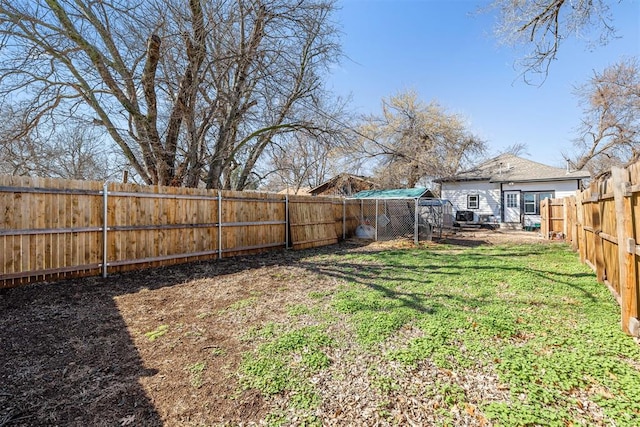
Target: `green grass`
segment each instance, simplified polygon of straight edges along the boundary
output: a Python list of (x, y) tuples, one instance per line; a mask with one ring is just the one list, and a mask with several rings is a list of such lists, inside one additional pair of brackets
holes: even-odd
[[(619, 426), (640, 425), (640, 372), (629, 361), (640, 362), (640, 348), (619, 329), (619, 308), (605, 286), (598, 284), (588, 268), (580, 264), (577, 255), (564, 245), (506, 245), (492, 247), (395, 250), (391, 251), (330, 256), (318, 262), (325, 273), (343, 278), (344, 284), (334, 292), (314, 292), (308, 310), (299, 305), (289, 308), (290, 314), (319, 313), (320, 299), (329, 298), (331, 305), (326, 309), (331, 316), (345, 318), (350, 328), (345, 334), (364, 352), (383, 352), (385, 360), (398, 361), (409, 369), (427, 360), (442, 368), (462, 373), (475, 367), (492, 366), (511, 396), (508, 402), (482, 402), (477, 408), (495, 424), (508, 426), (592, 424), (598, 421), (583, 418), (576, 396), (583, 395), (600, 406), (610, 421)], [(264, 331), (253, 331), (252, 337), (258, 341), (256, 350), (245, 355), (240, 371), (244, 386), (257, 388), (266, 394), (289, 393), (293, 407), (312, 409), (321, 403), (309, 379), (310, 375), (331, 365), (325, 350), (344, 343), (344, 334), (338, 339), (327, 332), (328, 324), (298, 327), (284, 323), (266, 325)], [(438, 383), (432, 392), (441, 396), (446, 406), (466, 404), (465, 391), (454, 383)], [(370, 382), (382, 393), (394, 392), (397, 388), (395, 381), (372, 367), (369, 371)], [(393, 350), (382, 350), (387, 339), (399, 339), (398, 332), (408, 326), (419, 329), (421, 336), (403, 341)]]
[(250, 297), (245, 299), (239, 300), (233, 303), (226, 308), (220, 311), (223, 313), (226, 311), (240, 311), (248, 308), (252, 306), (257, 302), (258, 298), (257, 296), (252, 296)]
[(145, 336), (151, 341), (154, 341), (167, 333), (169, 329), (169, 325), (161, 325), (153, 331), (145, 332)]
[(203, 381), (202, 376), (206, 368), (206, 362), (201, 361), (188, 366), (184, 369), (190, 374), (190, 384), (195, 388), (199, 388), (203, 385)]
[(309, 326), (288, 331), (274, 337), (271, 332), (273, 328), (272, 324), (268, 324), (268, 334), (259, 332), (255, 335), (274, 338), (258, 346), (256, 351), (245, 354), (240, 367), (241, 382), (245, 388), (255, 388), (268, 395), (284, 392), (289, 393), (292, 407), (300, 409), (310, 409), (316, 407), (319, 403), (319, 396), (307, 378), (311, 374), (329, 366), (330, 361), (322, 349), (331, 345), (333, 340), (328, 336), (320, 326)]

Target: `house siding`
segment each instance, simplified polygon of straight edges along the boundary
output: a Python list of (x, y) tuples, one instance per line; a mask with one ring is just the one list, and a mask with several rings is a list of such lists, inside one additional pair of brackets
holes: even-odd
[[(486, 215), (493, 216), (493, 221), (500, 222), (501, 206), (500, 196), (501, 198), (500, 184), (492, 183), (485, 181), (472, 181), (468, 182), (443, 182), (441, 189), (441, 197), (448, 200), (452, 203), (454, 212), (461, 211), (474, 211), (474, 221), (479, 221), (481, 215)], [(469, 209), (467, 206), (467, 195), (479, 195), (479, 205), (478, 209)]]
[[(568, 180), (566, 181), (542, 181), (528, 182), (500, 183), (492, 183), (488, 181), (477, 181), (443, 182), (441, 189), (442, 198), (448, 200), (452, 203), (454, 212), (470, 210), (474, 212), (474, 221), (479, 221), (481, 215), (491, 215), (495, 222), (502, 222), (502, 191), (538, 192), (545, 191), (553, 191), (556, 199), (574, 195), (579, 186), (577, 180)], [(467, 195), (479, 195), (479, 209), (469, 209), (467, 206)], [(540, 215), (524, 215), (525, 226), (540, 223)]]
[[(508, 191), (512, 190), (524, 192), (535, 192), (554, 191), (554, 198), (562, 198), (571, 196), (575, 194), (578, 188), (578, 184), (577, 180), (569, 180), (567, 181), (547, 181), (515, 183), (513, 185), (505, 184), (503, 186), (503, 190)], [(524, 226), (537, 226), (541, 221), (540, 215), (528, 214), (524, 214)]]
[(575, 193), (578, 188), (578, 184), (576, 180), (572, 180), (570, 181), (550, 181), (528, 182), (516, 182), (512, 185), (507, 184), (503, 184), (503, 190), (507, 191), (516, 190), (524, 192), (555, 191), (555, 198), (561, 198), (575, 195)]

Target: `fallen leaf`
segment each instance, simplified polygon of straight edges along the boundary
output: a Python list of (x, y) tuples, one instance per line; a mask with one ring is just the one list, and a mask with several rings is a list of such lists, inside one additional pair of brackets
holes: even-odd
[(121, 426), (125, 426), (132, 425), (135, 421), (135, 415), (130, 415), (126, 417), (125, 417), (120, 420), (120, 424)]
[(466, 403), (465, 405), (465, 409), (467, 413), (471, 416), (473, 416), (475, 413), (475, 406), (471, 404)]

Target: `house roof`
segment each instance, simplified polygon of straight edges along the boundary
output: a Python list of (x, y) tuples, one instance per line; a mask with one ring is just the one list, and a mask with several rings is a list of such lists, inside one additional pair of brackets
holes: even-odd
[(590, 174), (586, 171), (578, 171), (568, 172), (566, 169), (553, 167), (526, 159), (510, 154), (503, 154), (478, 165), (474, 168), (449, 178), (444, 178), (437, 181), (440, 182), (471, 181), (510, 182), (537, 181), (549, 181), (572, 180), (589, 178)]
[(376, 199), (405, 199), (409, 198), (414, 199), (422, 197), (433, 197), (433, 194), (426, 188), (410, 188), (408, 189), (399, 189), (377, 190), (367, 190), (359, 192), (353, 195), (352, 198), (363, 199), (369, 198)]

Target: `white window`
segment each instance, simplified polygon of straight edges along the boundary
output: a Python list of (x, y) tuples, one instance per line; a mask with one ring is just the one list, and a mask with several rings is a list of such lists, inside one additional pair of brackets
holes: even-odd
[(506, 204), (507, 208), (519, 208), (518, 203), (518, 194), (512, 193), (507, 193), (506, 196)]
[(524, 207), (524, 213), (527, 214), (536, 214), (536, 198), (534, 193), (526, 193), (523, 195)]
[(478, 209), (479, 207), (479, 195), (468, 195), (467, 198), (467, 209)]
[(547, 198), (553, 198), (554, 192), (538, 192), (534, 193), (533, 192), (529, 193), (523, 193), (524, 207), (524, 213), (534, 215), (540, 214), (540, 202)]

